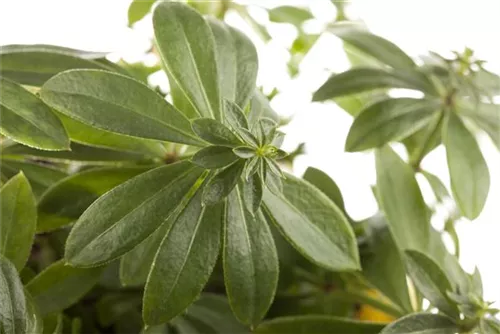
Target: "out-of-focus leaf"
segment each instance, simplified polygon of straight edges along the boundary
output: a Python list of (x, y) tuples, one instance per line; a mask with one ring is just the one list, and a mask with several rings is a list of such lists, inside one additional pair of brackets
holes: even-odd
[(248, 121), (251, 126), (256, 123), (260, 119), (266, 117), (271, 119), (279, 123), (279, 117), (277, 113), (272, 109), (267, 99), (263, 93), (256, 89), (254, 94), (251, 100), (251, 105), (250, 110), (248, 114)]
[(498, 319), (491, 317), (493, 318), (484, 318), (480, 320), (480, 325), (481, 333), (484, 334), (500, 334), (500, 322)]
[(43, 318), (43, 326), (44, 324), (43, 333), (46, 334), (62, 334), (63, 328), (63, 315), (60, 313), (52, 313)]
[(338, 206), (345, 214), (345, 207), (343, 197), (341, 192), (339, 188), (335, 182), (328, 175), (322, 171), (313, 167), (308, 167), (302, 178), (315, 186), (320, 190)]
[(380, 334), (434, 334), (432, 333), (441, 334), (455, 334), (460, 330), (458, 325), (449, 317), (442, 315), (427, 313), (417, 313), (415, 314), (411, 314), (405, 317), (399, 319), (385, 328)]
[(104, 327), (108, 327), (114, 324), (120, 317), (124, 316), (128, 312), (135, 310), (139, 308), (142, 302), (142, 296), (139, 294), (112, 293), (103, 296), (96, 304), (96, 309), (99, 323)]
[(334, 102), (352, 116), (355, 117), (364, 109), (368, 107), (370, 104), (387, 99), (387, 94), (384, 92), (370, 91), (372, 92), (365, 92), (356, 94), (352, 94), (347, 96), (341, 96), (333, 99)]
[(465, 103), (458, 106), (458, 112), (462, 115), (466, 117), (475, 123), (490, 136), (490, 137), (500, 151), (500, 105), (483, 103), (477, 104)]
[(134, 0), (130, 5), (128, 9), (128, 25), (131, 26), (136, 22), (140, 20), (146, 16), (148, 14), (156, 0)]
[(315, 17), (307, 10), (302, 8), (291, 6), (282, 6), (273, 8), (268, 11), (269, 15), (270, 22), (283, 23), (290, 23), (298, 27), (304, 22)]
[(424, 171), (420, 171), (421, 174), (426, 178), (434, 193), (438, 201), (442, 202), (446, 199), (451, 197), (448, 191), (445, 186), (439, 178), (435, 175), (431, 173)]
[(23, 268), (30, 254), (37, 224), (37, 216), (35, 200), (29, 183), (24, 174), (21, 172), (6, 183), (0, 190), (0, 254), (7, 258), (16, 268), (19, 272)]

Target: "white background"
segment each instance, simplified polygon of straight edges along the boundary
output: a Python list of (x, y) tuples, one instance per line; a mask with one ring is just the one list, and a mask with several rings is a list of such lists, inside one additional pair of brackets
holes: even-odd
[[(309, 6), (317, 18), (304, 26), (311, 32), (318, 31), (335, 17), (335, 9), (329, 0), (287, 1), (246, 1), (254, 6), (251, 14), (270, 27), (274, 40), (266, 46), (235, 14), (228, 13), (228, 21), (248, 33), (257, 45), (260, 61), (259, 84), (269, 91), (276, 86), (281, 92), (273, 101), (273, 107), (282, 115), (295, 117), (287, 128), (286, 149), (293, 149), (299, 142), (307, 142), (307, 154), (297, 159), (294, 173), (300, 175), (310, 165), (326, 171), (339, 185), (343, 193), (348, 212), (356, 219), (366, 218), (377, 210), (369, 187), (375, 180), (373, 157), (370, 153), (343, 153), (345, 137), (352, 121), (351, 117), (332, 103), (310, 103), (311, 94), (333, 71), (338, 72), (349, 68), (339, 40), (329, 35), (323, 35), (303, 63), (299, 77), (292, 80), (288, 77), (286, 63), (289, 56), (286, 50), (293, 40), (296, 33), (293, 27), (269, 23), (265, 14), (258, 6), (301, 5)], [(462, 51), (465, 46), (472, 48), (478, 57), (487, 61), (490, 70), (500, 74), (500, 1), (462, 1), (428, 0), (386, 1), (361, 0), (354, 1), (349, 12), (354, 17), (363, 19), (371, 31), (393, 41), (412, 56), (417, 57), (431, 50), (447, 55), (452, 50)], [(149, 16), (132, 29), (126, 27), (128, 0), (1, 0), (0, 5), (0, 45), (42, 43), (59, 45), (87, 50), (116, 52), (112, 59), (122, 56), (129, 61), (138, 61), (150, 45), (149, 38), (153, 35)], [(480, 136), (480, 142), (492, 175), (492, 184), (489, 199), (481, 216), (474, 222), (460, 222), (458, 229), (462, 244), (462, 263), (469, 272), (476, 264), (483, 275), (486, 299), (500, 300), (500, 272), (498, 268), (500, 244), (500, 156), (487, 137)], [(440, 147), (423, 161), (423, 168), (439, 175), (448, 184), (446, 160)], [(164, 82), (164, 77), (156, 75), (153, 80), (159, 83)]]

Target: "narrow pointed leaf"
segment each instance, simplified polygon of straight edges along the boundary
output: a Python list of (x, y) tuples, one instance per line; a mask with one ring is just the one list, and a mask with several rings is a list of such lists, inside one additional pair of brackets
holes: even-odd
[(459, 314), (457, 306), (447, 297), (447, 291), (452, 291), (452, 287), (445, 274), (436, 262), (423, 253), (412, 250), (407, 250), (405, 253), (405, 259), (408, 272), (417, 288), (427, 300), (429, 300), (431, 304), (439, 308), (443, 312), (452, 317), (458, 317)]
[(252, 158), (256, 155), (256, 151), (255, 148), (250, 147), (246, 146), (241, 146), (234, 148), (233, 151), (237, 156), (244, 159), (248, 159)]
[(71, 70), (59, 74), (52, 78), (44, 84), (40, 92), (42, 100), (56, 110), (78, 121), (100, 129), (125, 135), (194, 145), (202, 145), (193, 133), (188, 119), (159, 95), (144, 84), (131, 78), (110, 72), (94, 70)]
[(355, 68), (345, 72), (332, 76), (313, 94), (313, 101), (322, 101), (338, 97), (377, 89), (388, 88), (403, 88), (417, 90), (433, 95), (436, 94), (435, 88), (425, 75), (416, 71), (398, 71), (367, 68)]
[(397, 46), (391, 42), (381, 37), (360, 29), (348, 24), (335, 24), (328, 30), (345, 42), (353, 46), (366, 54), (371, 56), (379, 61), (397, 69), (405, 69), (410, 70), (415, 68), (416, 66), (412, 59)]
[(258, 175), (259, 174), (255, 174), (244, 182), (240, 182), (242, 195), (246, 207), (249, 211), (253, 213), (257, 211), (260, 207), (262, 200), (264, 190), (262, 181)]
[(470, 219), (474, 219), (478, 217), (484, 207), (490, 187), (490, 176), (487, 164), (474, 137), (465, 126), (458, 116), (453, 113), (450, 113), (443, 135), (451, 181), (451, 187), (453, 195), (463, 215)]
[(384, 325), (379, 323), (369, 322), (363, 322), (345, 318), (321, 315), (304, 315), (300, 316), (290, 316), (272, 319), (261, 324), (255, 331), (255, 333), (262, 334), (298, 334), (321, 333), (363, 334), (378, 334), (383, 329)]
[(43, 271), (28, 283), (26, 287), (28, 291), (39, 308), (42, 316), (61, 311), (75, 303), (97, 283), (105, 267), (96, 267), (87, 269), (75, 268), (68, 265), (62, 260), (54, 263)]
[(155, 9), (153, 15), (153, 22), (156, 42), (164, 65), (170, 77), (197, 112), (198, 117), (206, 117), (221, 120), (221, 96), (217, 69), (215, 43), (213, 35), (209, 25), (197, 11), (185, 4), (174, 2), (162, 2)]
[(39, 149), (48, 150), (65, 150), (69, 149), (69, 139), (62, 124), (55, 114), (37, 97), (18, 84), (0, 77), (0, 95), (2, 98), (0, 101), (0, 111), (2, 119), (0, 126), (0, 133), (22, 144)]
[(238, 131), (238, 133), (241, 137), (246, 143), (246, 144), (250, 145), (254, 147), (259, 147), (261, 143), (261, 142), (253, 133), (248, 130), (244, 128), (239, 128)]
[(267, 188), (270, 191), (276, 195), (280, 195), (283, 191), (283, 184), (281, 176), (277, 175), (276, 173), (272, 173), (266, 172), (266, 179), (265, 184)]
[(12, 178), (1, 188), (0, 193), (0, 254), (12, 262), (18, 271), (23, 268), (29, 256), (34, 238), (37, 221), (36, 203), (29, 182), (21, 171), (19, 174)]
[(359, 258), (354, 233), (342, 212), (319, 190), (308, 183), (287, 174), (283, 184), (283, 194), (279, 196), (268, 191), (264, 191), (265, 214), (268, 220), (274, 223), (279, 230), (292, 245), (302, 254), (311, 261), (325, 268), (337, 271), (359, 270)]
[(22, 283), (15, 267), (10, 261), (1, 255), (0, 256), (0, 329), (2, 333), (9, 334), (17, 334), (26, 333), (28, 328), (27, 309)]
[(274, 298), (278, 280), (278, 259), (273, 237), (262, 212), (258, 211), (254, 215), (245, 207), (242, 190), (239, 186), (227, 197), (224, 232), (224, 250), (223, 255), (224, 273), (226, 289), (230, 304), (237, 318), (242, 322), (249, 325), (257, 325), (267, 312)]
[(460, 331), (459, 326), (449, 317), (442, 315), (427, 313), (415, 313), (399, 319), (383, 329), (383, 331), (379, 334), (450, 334), (454, 334)]
[(209, 146), (195, 153), (191, 161), (198, 166), (208, 169), (216, 169), (225, 167), (233, 163), (238, 160), (238, 156), (234, 154), (232, 149), (230, 147), (222, 146)]
[(71, 264), (84, 267), (98, 265), (112, 260), (126, 253), (149, 236), (168, 219), (203, 172), (188, 162), (181, 162), (154, 169), (131, 179), (108, 192), (92, 204), (82, 215), (73, 228), (67, 240), (65, 257)]
[(213, 119), (207, 118), (201, 118), (193, 121), (192, 126), (193, 131), (202, 139), (212, 144), (222, 146), (227, 146), (232, 147), (241, 144), (241, 142), (235, 134), (227, 127), (218, 121)]
[(452, 198), (451, 197), (446, 187), (440, 179), (435, 175), (431, 173), (424, 171), (419, 172), (425, 177), (432, 189), (438, 201), (442, 202), (448, 198)]
[(246, 164), (244, 170), (244, 174), (245, 180), (247, 180), (258, 171), (260, 164), (260, 158), (258, 157), (254, 157), (247, 163)]
[(376, 159), (377, 181), (378, 196), (389, 225), (389, 227), (396, 243), (400, 249), (408, 249), (425, 250), (429, 241), (430, 225), (427, 208), (414, 175), (412, 168), (404, 162), (401, 159), (390, 147), (386, 146), (376, 151)]
[(149, 275), (144, 294), (143, 319), (147, 325), (156, 325), (169, 321), (182, 312), (192, 303), (201, 292), (208, 280), (215, 265), (219, 253), (221, 229), (222, 205), (212, 206), (202, 206), (201, 198), (203, 193), (199, 190), (182, 211), (171, 229), (163, 240), (157, 253)]
[(50, 187), (42, 196), (38, 204), (38, 219), (37, 232), (47, 232), (59, 228), (77, 220), (84, 211), (99, 197), (113, 188), (133, 177), (148, 170), (146, 167), (135, 167), (123, 168), (109, 167), (105, 168), (94, 169), (66, 177)]
[(243, 161), (239, 161), (216, 174), (208, 183), (205, 187), (203, 193), (203, 203), (207, 205), (215, 204), (221, 201), (233, 190), (240, 178), (244, 168), (245, 162)]
[(307, 181), (316, 187), (320, 190), (341, 209), (345, 212), (345, 207), (343, 197), (341, 192), (339, 188), (335, 182), (328, 175), (322, 171), (313, 167), (308, 167), (302, 178)]
[(225, 99), (224, 104), (224, 114), (226, 122), (236, 131), (237, 129), (242, 128), (249, 129), (249, 125), (246, 116), (242, 110), (234, 103)]
[(346, 150), (351, 152), (356, 151), (360, 151), (381, 146), (392, 141), (398, 141), (407, 137), (429, 124), (437, 112), (440, 102), (439, 100), (414, 99), (410, 98), (397, 98), (384, 100), (371, 105), (362, 111), (355, 120), (349, 132), (346, 142)]

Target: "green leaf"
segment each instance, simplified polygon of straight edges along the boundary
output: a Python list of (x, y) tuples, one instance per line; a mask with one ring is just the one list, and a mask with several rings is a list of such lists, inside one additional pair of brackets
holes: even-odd
[(377, 334), (383, 329), (384, 325), (370, 322), (363, 322), (350, 319), (330, 316), (316, 315), (303, 315), (301, 316), (290, 316), (272, 319), (261, 324), (254, 332), (260, 334), (307, 334), (311, 333), (324, 334), (334, 333), (351, 334)]
[(19, 334), (26, 333), (28, 326), (28, 316), (29, 318), (28, 310), (22, 284), (15, 267), (10, 261), (1, 255), (0, 256), (0, 330), (2, 334)]
[(128, 77), (110, 72), (95, 70), (71, 70), (59, 74), (53, 77), (43, 85), (40, 94), (43, 101), (56, 110), (76, 120), (96, 128), (129, 136), (194, 145), (202, 145), (192, 131), (189, 120), (160, 96), (143, 83)]
[(98, 282), (104, 267), (96, 267), (87, 269), (75, 268), (67, 264), (62, 260), (54, 263), (48, 267), (28, 283), (26, 287), (29, 292), (40, 309), (42, 316), (61, 311), (74, 304), (79, 300)]
[(243, 128), (239, 128), (238, 131), (239, 136), (243, 139), (246, 144), (255, 147), (259, 147), (261, 142), (252, 132), (248, 130)]
[(27, 324), (26, 329), (26, 333), (42, 334), (44, 329), (44, 325), (42, 317), (38, 308), (30, 294), (24, 289), (25, 300), (26, 304), (26, 321)]
[(490, 184), (490, 176), (487, 164), (474, 137), (468, 130), (458, 116), (451, 112), (448, 117), (447, 123), (443, 129), (443, 135), (451, 181), (451, 187), (453, 195), (463, 215), (470, 219), (475, 219), (481, 212), (485, 204), (489, 190)]
[[(268, 164), (265, 164), (264, 171), (266, 175), (265, 176), (266, 181), (265, 182), (267, 189), (276, 195), (280, 196), (283, 191), (283, 185), (282, 178), (278, 175), (275, 173), (269, 173), (267, 168)], [(263, 158), (262, 161), (264, 161)]]
[(2, 186), (0, 193), (0, 219), (1, 223), (0, 228), (0, 254), (4, 256), (13, 263), (17, 270), (21, 271), (29, 257), (35, 233), (37, 221), (36, 203), (28, 181), (22, 172), (21, 172)]
[(334, 102), (352, 116), (355, 117), (364, 109), (368, 107), (370, 104), (387, 99), (388, 97), (385, 92), (375, 91), (366, 92), (344, 96), (337, 97), (333, 99)]
[(254, 125), (260, 118), (266, 117), (271, 119), (279, 123), (279, 116), (271, 107), (268, 100), (264, 94), (260, 90), (256, 89), (253, 96), (251, 100), (251, 106), (250, 110), (248, 114), (248, 121), (250, 126)]
[(6, 79), (0, 77), (0, 94), (2, 98), (0, 102), (0, 109), (2, 120), (0, 127), (0, 133), (16, 141), (31, 147), (46, 150), (69, 150), (69, 139), (61, 122), (43, 102), (20, 85)]
[(277, 286), (279, 269), (276, 249), (273, 237), (262, 212), (258, 211), (254, 214), (245, 207), (242, 188), (237, 186), (235, 190), (228, 196), (224, 222), (224, 236), (223, 259), (225, 285), (230, 304), (237, 318), (244, 324), (255, 325), (261, 321), (272, 303)]
[(480, 104), (471, 104), (459, 105), (457, 111), (462, 115), (473, 121), (475, 123), (490, 136), (490, 137), (500, 151), (500, 105), (482, 103)]
[(43, 333), (46, 334), (62, 334), (63, 332), (63, 317), (61, 313), (54, 313), (47, 315), (43, 320), (43, 326), (44, 324)]
[(67, 240), (65, 257), (72, 265), (84, 267), (99, 265), (117, 258), (129, 251), (150, 235), (168, 219), (203, 172), (188, 162), (180, 162), (154, 169), (131, 179), (108, 192), (92, 204), (82, 215), (73, 228)]
[(110, 293), (103, 295), (95, 305), (97, 313), (99, 324), (104, 327), (110, 327), (120, 319), (120, 317), (126, 316), (128, 312), (135, 311), (141, 305), (142, 301), (141, 295), (137, 294)]
[[(217, 65), (221, 94), (223, 98), (234, 103), (241, 108), (244, 109), (254, 93), (258, 69), (258, 60), (256, 48), (246, 35), (241, 32), (222, 22), (214, 19), (208, 18), (208, 22), (212, 31), (215, 40)], [(223, 107), (227, 110), (227, 105)]]
[(307, 10), (302, 8), (291, 6), (282, 6), (273, 8), (268, 11), (269, 17), (270, 22), (283, 23), (290, 23), (298, 27), (305, 21), (306, 21), (315, 17)]
[(243, 195), (243, 199), (247, 210), (253, 213), (257, 211), (260, 207), (262, 201), (263, 193), (263, 183), (258, 174), (254, 174), (245, 182), (241, 182), (241, 190)]
[(484, 334), (500, 334), (500, 321), (499, 321), (495, 318), (484, 318), (480, 320), (480, 325), (481, 333)]
[(418, 289), (429, 302), (443, 312), (455, 318), (459, 316), (458, 308), (447, 296), (447, 291), (452, 291), (452, 286), (443, 271), (435, 261), (434, 261), (425, 254), (414, 250), (405, 250), (405, 258), (408, 272), (413, 281)]
[(38, 221), (37, 232), (47, 232), (59, 228), (77, 220), (86, 209), (99, 197), (108, 191), (129, 179), (143, 172), (148, 171), (146, 167), (128, 167), (119, 168), (109, 167), (90, 170), (68, 176), (50, 187), (42, 196), (38, 204)]
[(147, 325), (155, 325), (167, 322), (185, 310), (196, 298), (201, 292), (208, 280), (214, 267), (219, 253), (221, 229), (222, 205), (212, 206), (202, 206), (202, 191), (197, 191), (195, 195), (183, 209), (170, 230), (163, 240), (157, 253), (150, 272), (144, 293), (143, 318)]
[(308, 167), (306, 171), (303, 176), (303, 179), (307, 181), (316, 187), (320, 190), (341, 209), (344, 213), (346, 212), (343, 197), (339, 188), (337, 185), (327, 174), (320, 170), (313, 167)]
[(482, 278), (480, 272), (477, 267), (476, 267), (472, 275), (471, 276), (471, 289), (473, 293), (477, 296), (482, 299), (483, 297), (483, 287)]
[(238, 156), (234, 154), (232, 149), (230, 147), (222, 146), (209, 146), (202, 149), (195, 153), (191, 160), (195, 164), (203, 168), (210, 169), (216, 169), (225, 167), (233, 163), (238, 160)]
[(423, 73), (415, 71), (387, 70), (368, 68), (355, 68), (345, 72), (332, 76), (313, 94), (313, 101), (323, 101), (329, 99), (376, 89), (389, 88), (404, 88), (422, 91), (431, 95), (436, 95), (435, 88), (429, 80)]
[(2, 66), (0, 69), (0, 75), (6, 78), (24, 85), (39, 86), (56, 74), (71, 69), (99, 69), (112, 71), (123, 72), (116, 64), (110, 62), (105, 59), (106, 53), (85, 51), (72, 49), (51, 45), (8, 45), (6, 46), (0, 46), (0, 62)]
[(234, 188), (238, 182), (243, 171), (246, 162), (242, 160), (237, 162), (221, 171), (214, 176), (208, 183), (205, 187), (203, 191), (203, 203), (207, 205), (212, 205), (217, 203), (224, 199)]
[(129, 27), (146, 16), (150, 11), (153, 5), (156, 1), (157, 0), (133, 0), (128, 9), (128, 23)]
[(252, 158), (256, 155), (256, 151), (255, 148), (246, 146), (240, 146), (233, 149), (234, 154), (243, 159), (248, 159)]
[(399, 141), (409, 136), (430, 123), (437, 111), (440, 104), (440, 100), (433, 100), (406, 98), (398, 98), (384, 100), (373, 104), (364, 109), (355, 120), (351, 127), (346, 141), (345, 148), (349, 152), (366, 150), (370, 148), (379, 147), (392, 141)]
[(407, 164), (389, 147), (386, 146), (376, 150), (376, 159), (377, 181), (378, 196), (389, 225), (392, 234), (396, 243), (400, 249), (408, 249), (425, 250), (429, 241), (430, 225), (427, 208), (414, 175), (412, 168)]
[(449, 317), (442, 315), (427, 313), (417, 313), (415, 314), (411, 314), (405, 317), (399, 319), (385, 328), (380, 334), (454, 334), (460, 331), (459, 326)]
[(372, 236), (366, 250), (360, 251), (363, 275), (370, 283), (404, 311), (410, 314), (413, 310), (408, 292), (408, 288), (405, 267), (400, 253), (387, 226), (385, 219), (382, 214), (378, 214), (362, 222), (372, 228)]
[(192, 128), (194, 132), (199, 137), (207, 142), (215, 145), (233, 147), (241, 144), (241, 140), (227, 127), (220, 122), (216, 120), (208, 118), (202, 118), (192, 121)]
[(302, 254), (311, 261), (325, 268), (337, 271), (347, 271), (359, 269), (359, 258), (354, 233), (342, 212), (318, 189), (306, 182), (287, 174), (283, 184), (283, 194), (279, 196), (268, 191), (264, 191), (264, 209), (267, 219), (272, 221), (289, 242)]
[(451, 197), (446, 187), (439, 178), (435, 175), (431, 173), (422, 170), (422, 171), (419, 172), (425, 177), (432, 189), (438, 201), (442, 202), (446, 199)]
[(162, 2), (155, 9), (153, 15), (153, 22), (156, 42), (164, 65), (171, 81), (174, 81), (179, 90), (194, 108), (198, 117), (206, 117), (221, 120), (221, 95), (216, 58), (215, 41), (209, 25), (199, 13), (185, 4), (174, 2)]
[(243, 111), (240, 107), (231, 101), (225, 100), (224, 103), (224, 115), (226, 121), (232, 129), (236, 131), (240, 128), (249, 129), (249, 125), (246, 116)]
[(130, 152), (147, 156), (164, 158), (166, 154), (166, 150), (160, 142), (132, 137), (119, 134), (98, 129), (73, 119), (63, 114), (58, 113), (58, 116), (62, 122), (68, 134), (72, 141), (87, 145), (108, 149)]
[(381, 62), (390, 66), (396, 69), (411, 70), (415, 68), (416, 66), (412, 59), (397, 46), (391, 42), (381, 37), (362, 30), (351, 24), (345, 24), (341, 23), (330, 26), (329, 31), (344, 41)]

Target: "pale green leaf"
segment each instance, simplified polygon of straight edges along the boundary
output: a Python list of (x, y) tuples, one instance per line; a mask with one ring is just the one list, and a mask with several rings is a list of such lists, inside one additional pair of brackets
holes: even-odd
[(61, 122), (47, 106), (37, 97), (21, 86), (0, 76), (0, 95), (2, 98), (0, 101), (0, 111), (2, 119), (0, 126), (0, 133), (12, 139), (25, 145), (39, 149), (48, 150), (69, 150), (69, 139)]
[(458, 105), (457, 111), (462, 115), (473, 121), (475, 123), (490, 136), (491, 139), (500, 151), (500, 105), (491, 104), (483, 103), (477, 104), (468, 103)]
[(484, 318), (480, 320), (480, 325), (481, 333), (484, 334), (500, 334), (500, 322), (498, 319), (494, 318)]
[(299, 27), (305, 21), (313, 18), (313, 15), (307, 10), (302, 8), (291, 6), (281, 6), (273, 8), (268, 11), (269, 15), (269, 19), (271, 22), (282, 23), (290, 23), (294, 25)]
[(247, 116), (248, 118), (249, 125), (254, 125), (260, 118), (266, 117), (271, 119), (279, 123), (279, 117), (277, 113), (272, 109), (267, 98), (260, 90), (256, 89), (253, 96), (251, 100), (251, 106)]
[(128, 25), (131, 26), (135, 23), (143, 18), (148, 14), (156, 0), (133, 0), (128, 9)]
[(405, 317), (399, 319), (385, 328), (380, 334), (456, 334), (460, 330), (458, 325), (449, 317), (442, 315), (427, 313), (417, 313), (415, 314), (411, 314)]
[(28, 328), (28, 309), (26, 303), (25, 296), (22, 283), (15, 267), (10, 261), (1, 255), (0, 256), (0, 332), (3, 334), (25, 334)]
[(422, 170), (422, 171), (419, 172), (425, 177), (434, 193), (438, 201), (442, 202), (448, 198), (452, 198), (451, 197), (446, 187), (440, 179), (435, 175), (431, 173)]

